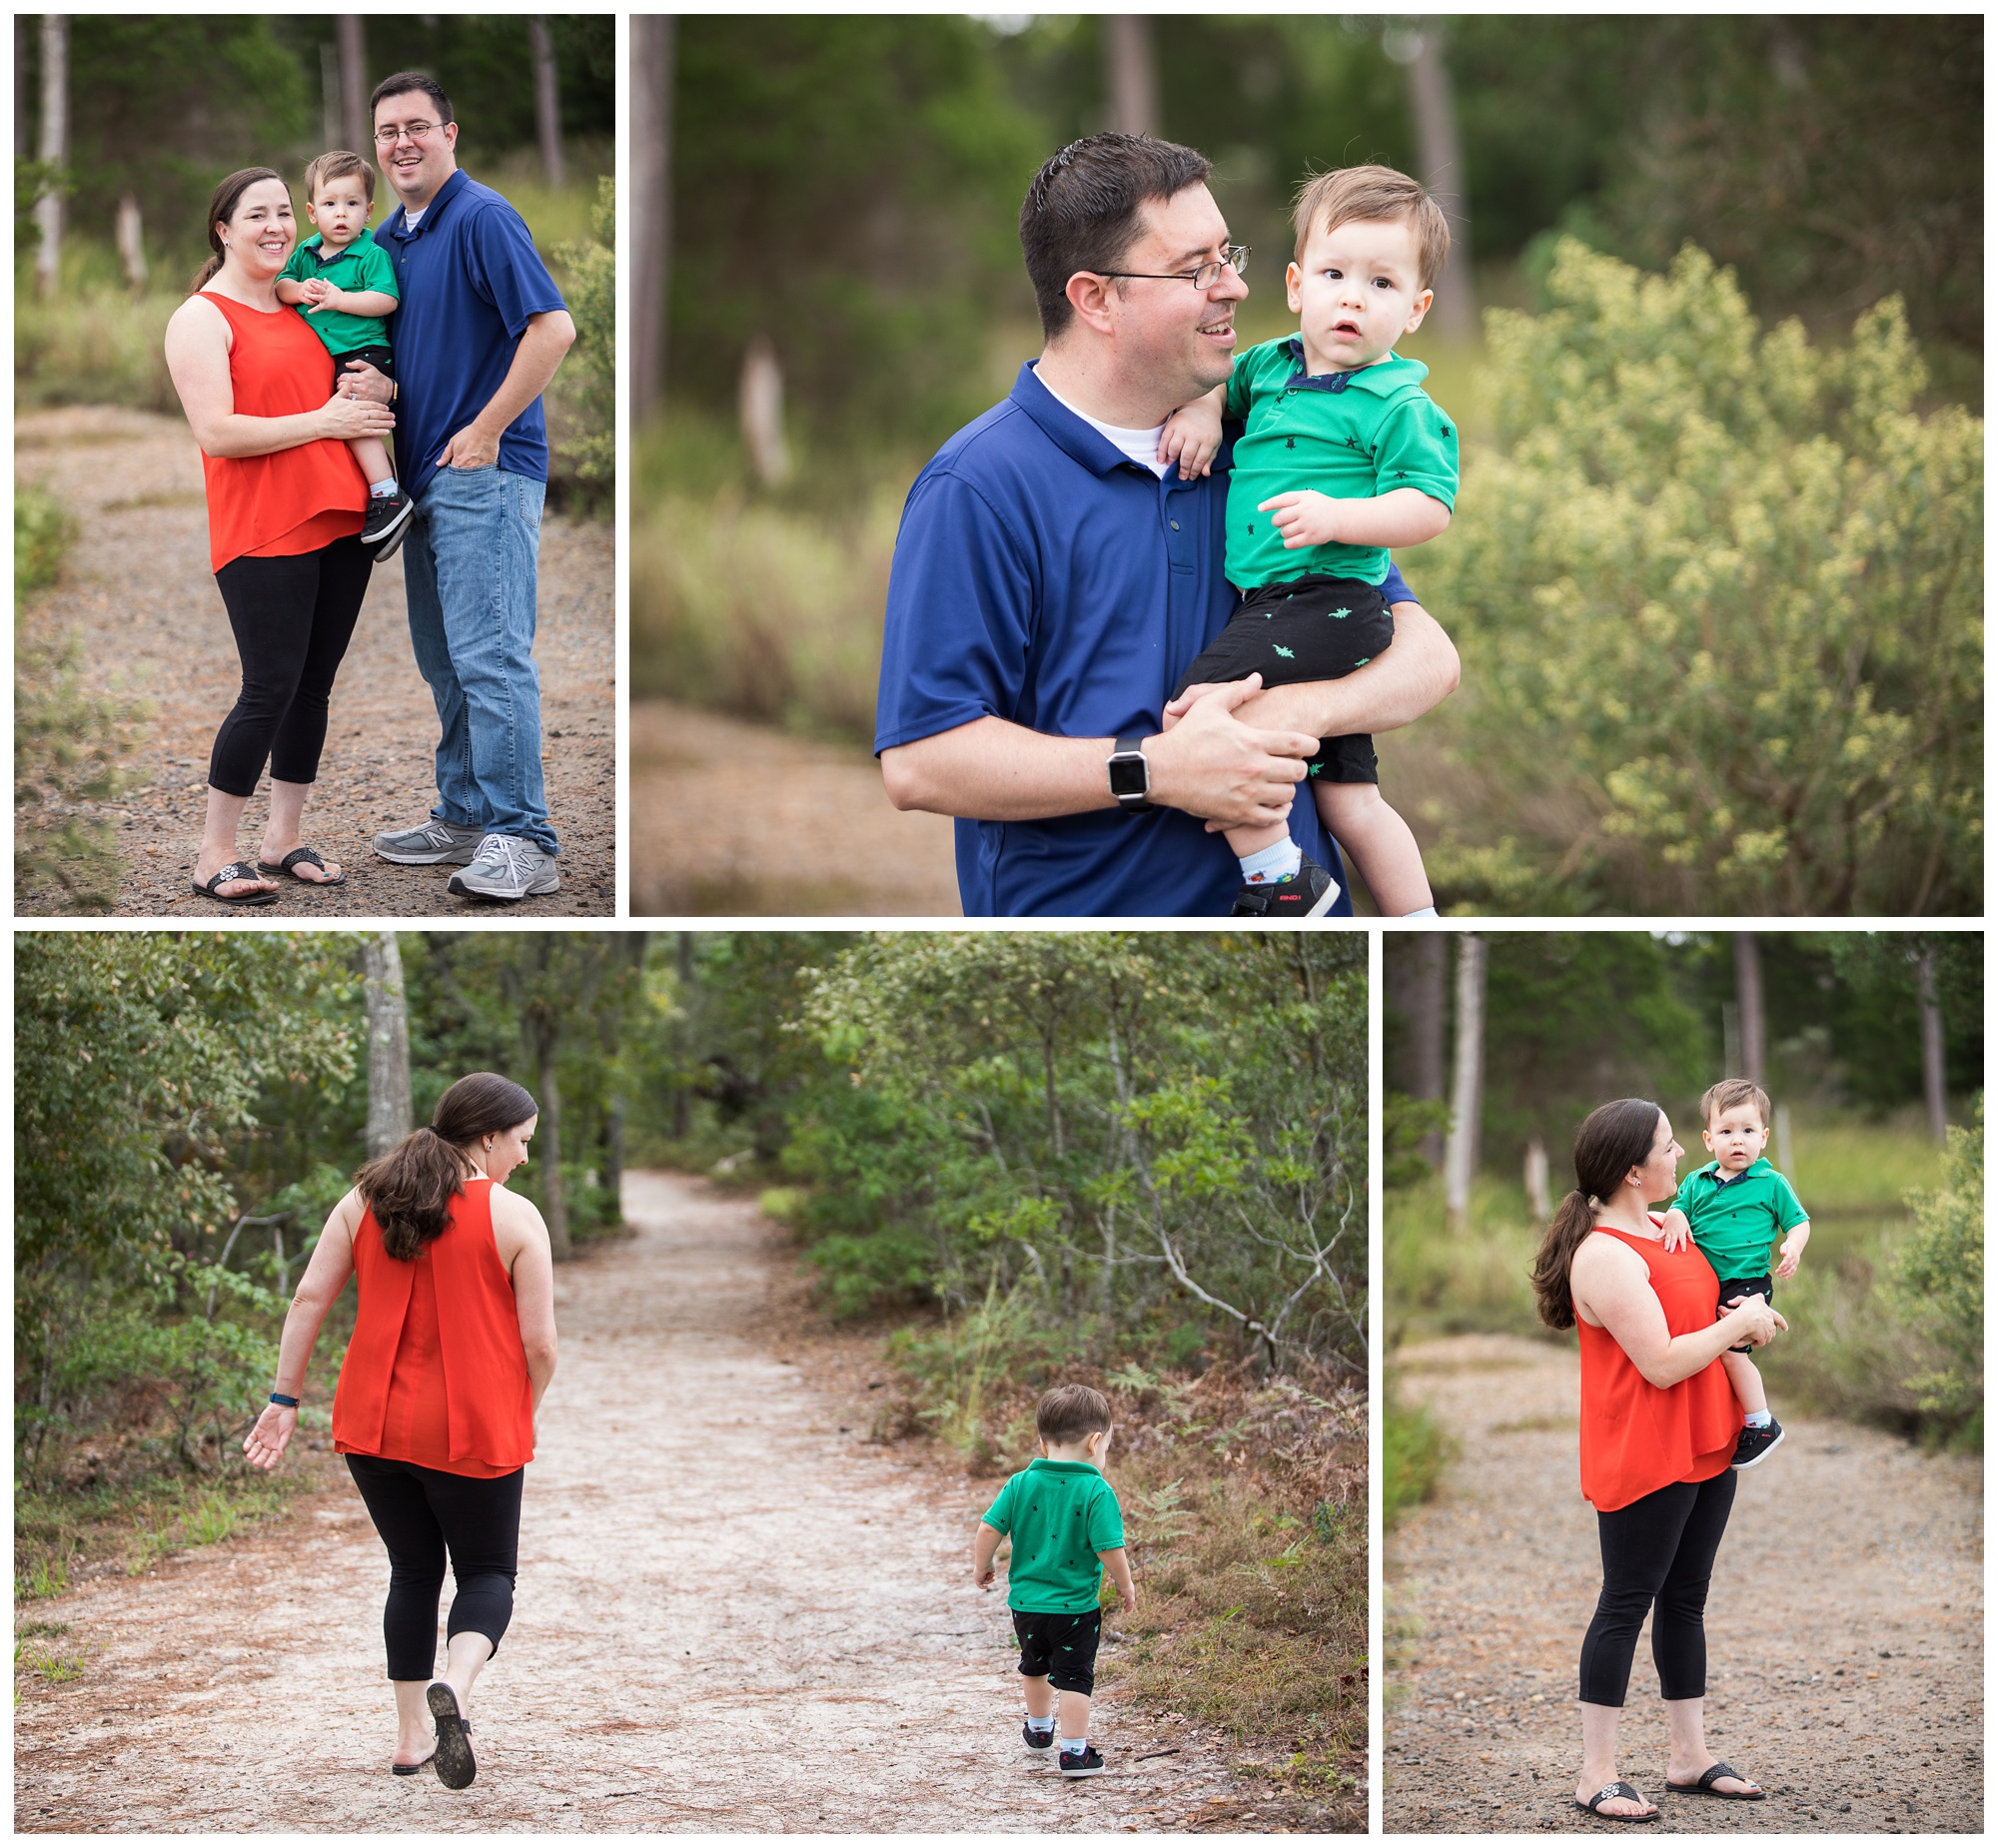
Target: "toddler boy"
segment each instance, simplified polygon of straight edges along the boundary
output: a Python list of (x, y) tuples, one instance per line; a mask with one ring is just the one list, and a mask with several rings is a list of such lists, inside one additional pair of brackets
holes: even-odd
[[(1174, 414), (1161, 437), (1160, 460), (1178, 460), (1184, 477), (1206, 472), (1221, 442), (1222, 417), (1247, 419), (1236, 446), (1227, 503), (1226, 574), (1243, 599), (1221, 636), (1190, 665), (1177, 690), (1261, 674), (1266, 686), (1343, 678), (1392, 645), (1394, 620), (1380, 589), (1391, 565), (1390, 550), (1423, 543), (1448, 527), (1458, 488), (1458, 431), (1420, 386), (1429, 369), (1393, 353), (1396, 341), (1422, 325), (1452, 242), (1443, 211), (1418, 182), (1389, 168), (1363, 165), (1318, 176), (1301, 191), (1295, 208), (1296, 252), (1287, 273), (1288, 305), (1300, 318), (1300, 334), (1260, 345), (1237, 359), (1229, 384)], [(1380, 795), (1378, 762), (1370, 737), (1322, 738), (1308, 776), (1323, 821), (1353, 860), (1383, 915), (1434, 915), (1433, 900), (1414, 834)], [(1321, 915), (1339, 895), (1329, 872), (1306, 859), (1281, 823), (1225, 830), (1243, 876), (1232, 914), (1306, 918)]]
[(1036, 1406), (1039, 1458), (1007, 1480), (981, 1522), (975, 1543), (974, 1580), (982, 1590), (994, 1581), (994, 1554), (1003, 1535), (1013, 1537), (1007, 1580), (1026, 1699), (1025, 1743), (1037, 1755), (1055, 1746), (1059, 1706), (1059, 1769), (1066, 1778), (1092, 1777), (1104, 1771), (1104, 1759), (1087, 1741), (1095, 1662), (1100, 1637), (1102, 1573), (1107, 1570), (1128, 1612), (1136, 1605), (1118, 1500), (1101, 1471), (1112, 1431), (1109, 1403), (1101, 1391), (1071, 1384), (1044, 1393)]
[[(367, 224), (374, 202), (376, 172), (363, 157), (348, 151), (334, 151), (316, 158), (306, 169), (307, 215), (318, 230), (295, 250), (276, 284), (279, 300), (297, 307), (334, 358), (337, 376), (350, 361), (365, 361), (393, 379), (393, 355), (383, 321), (399, 308), (400, 298), (393, 262), (374, 240)], [(415, 505), (401, 492), (384, 443), (377, 437), (351, 439), (348, 445), (370, 485), (370, 505), (360, 537), (384, 561), (398, 550)]]
[[(1757, 1294), (1772, 1303), (1774, 1281), (1795, 1276), (1810, 1234), (1808, 1218), (1786, 1178), (1761, 1157), (1769, 1138), (1770, 1099), (1752, 1080), (1726, 1079), (1709, 1088), (1702, 1098), (1703, 1142), (1716, 1159), (1686, 1177), (1664, 1219), (1666, 1249), (1679, 1249), (1690, 1237), (1720, 1279), (1718, 1315), (1725, 1315), (1735, 1299)], [(1737, 1469), (1757, 1464), (1782, 1440), (1783, 1429), (1770, 1413), (1758, 1371), (1744, 1346), (1722, 1356), (1731, 1385), (1747, 1416), (1730, 1466)], [(1769, 1246), (1780, 1238), (1781, 1261), (1771, 1277), (1769, 1269)]]

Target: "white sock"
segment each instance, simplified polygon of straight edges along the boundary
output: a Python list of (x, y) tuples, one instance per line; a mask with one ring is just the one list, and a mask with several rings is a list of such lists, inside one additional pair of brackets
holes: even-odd
[(1243, 883), (1253, 885), (1277, 881), (1295, 876), (1302, 867), (1302, 849), (1291, 839), (1287, 837), (1273, 845), (1249, 855), (1238, 857)]
[(1745, 1414), (1744, 1422), (1748, 1427), (1755, 1428), (1766, 1427), (1772, 1420), (1772, 1413), (1765, 1409), (1758, 1412), (1749, 1412)]
[(1424, 917), (1435, 917), (1439, 915), (1434, 905), (1400, 915), (1411, 918)]
[(1087, 1749), (1087, 1737), (1073, 1739), (1065, 1738), (1059, 1739), (1059, 1748), (1062, 1753), (1079, 1756)]
[(370, 483), (369, 493), (374, 497), (390, 497), (398, 491), (398, 481), (392, 476), (378, 482)]
[(1053, 1732), (1056, 1717), (1052, 1714), (1044, 1716), (1035, 1716), (1029, 1713), (1025, 1716), (1027, 1725), (1037, 1732)]

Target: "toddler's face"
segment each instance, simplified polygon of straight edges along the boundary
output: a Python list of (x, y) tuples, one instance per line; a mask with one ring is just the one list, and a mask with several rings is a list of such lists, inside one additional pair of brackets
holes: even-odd
[(1724, 1171), (1731, 1174), (1741, 1173), (1760, 1156), (1768, 1141), (1770, 1132), (1761, 1122), (1757, 1107), (1751, 1103), (1733, 1107), (1723, 1112), (1704, 1129), (1703, 1140)]
[(1415, 233), (1412, 222), (1366, 220), (1315, 231), (1306, 244), (1302, 262), (1292, 262), (1287, 271), (1288, 303), (1299, 316), (1307, 363), (1312, 373), (1352, 371), (1384, 358), (1402, 336), (1420, 327), (1434, 294), (1421, 286)]
[(337, 248), (352, 243), (366, 226), (371, 210), (366, 190), (359, 176), (350, 175), (323, 182), (309, 206), (309, 215), (326, 244)]

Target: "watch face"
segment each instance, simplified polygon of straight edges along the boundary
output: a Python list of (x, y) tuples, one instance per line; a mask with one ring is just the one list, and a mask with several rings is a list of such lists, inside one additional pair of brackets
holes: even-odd
[(1146, 795), (1149, 787), (1149, 766), (1140, 752), (1113, 756), (1109, 760), (1109, 785), (1112, 794), (1119, 797)]

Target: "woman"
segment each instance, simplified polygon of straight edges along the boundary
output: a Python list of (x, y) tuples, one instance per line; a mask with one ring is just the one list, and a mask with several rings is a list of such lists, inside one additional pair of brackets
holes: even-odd
[[(208, 215), (212, 256), (167, 327), (167, 365), (204, 458), (212, 563), (242, 659), (242, 690), (213, 743), (205, 831), (193, 879), (195, 893), (230, 905), (270, 905), (280, 878), (339, 885), (345, 874), (301, 840), (302, 810), (323, 749), (331, 688), (361, 609), (372, 561), (360, 538), (368, 489), (345, 440), (391, 431), (395, 420), (385, 406), (334, 395), (334, 359), (299, 315), (278, 301), (275, 285), (298, 236), (288, 189), (273, 170), (253, 167), (230, 175), (216, 190)], [(237, 826), (268, 759), (272, 774), (271, 811), (254, 873), (236, 857)]]
[(1719, 1357), (1744, 1341), (1760, 1347), (1787, 1326), (1760, 1295), (1742, 1299), (1718, 1321), (1718, 1280), (1695, 1247), (1669, 1253), (1647, 1203), (1672, 1196), (1681, 1150), (1661, 1109), (1649, 1101), (1628, 1099), (1599, 1107), (1582, 1124), (1573, 1147), (1577, 1189), (1564, 1198), (1543, 1240), (1533, 1276), (1541, 1319), (1551, 1329), (1577, 1328), (1581, 1359), (1580, 1463), (1582, 1493), (1596, 1508), (1604, 1583), (1581, 1649), (1582, 1768), (1576, 1806), (1613, 1822), (1653, 1822), (1659, 1813), (1615, 1768), (1616, 1734), (1638, 1632), (1653, 1603), (1653, 1652), (1668, 1720), (1667, 1789), (1741, 1800), (1760, 1800), (1763, 1790), (1708, 1753), (1703, 1736), (1705, 1653), (1703, 1613), (1710, 1572), (1734, 1497), (1731, 1461), (1743, 1418)]
[[(384, 1629), (399, 1718), (392, 1772), (411, 1776), (432, 1760), (446, 1786), (464, 1789), (476, 1776), (468, 1716), (472, 1686), (507, 1628), (512, 1606), (523, 1468), (533, 1455), (533, 1419), (556, 1364), (551, 1256), (546, 1230), (535, 1208), (501, 1184), (526, 1157), (538, 1110), (527, 1091), (501, 1076), (478, 1072), (447, 1090), (430, 1125), (363, 1170), (326, 1225), (286, 1321), (272, 1400), (244, 1443), (251, 1463), (273, 1468), (296, 1428), (307, 1365), (323, 1321), (353, 1272), (359, 1276), (359, 1310), (333, 1405), (332, 1432), (391, 1557)], [(448, 1623), (446, 1674), (433, 1682), (438, 1609), (448, 1548), (457, 1588)]]

